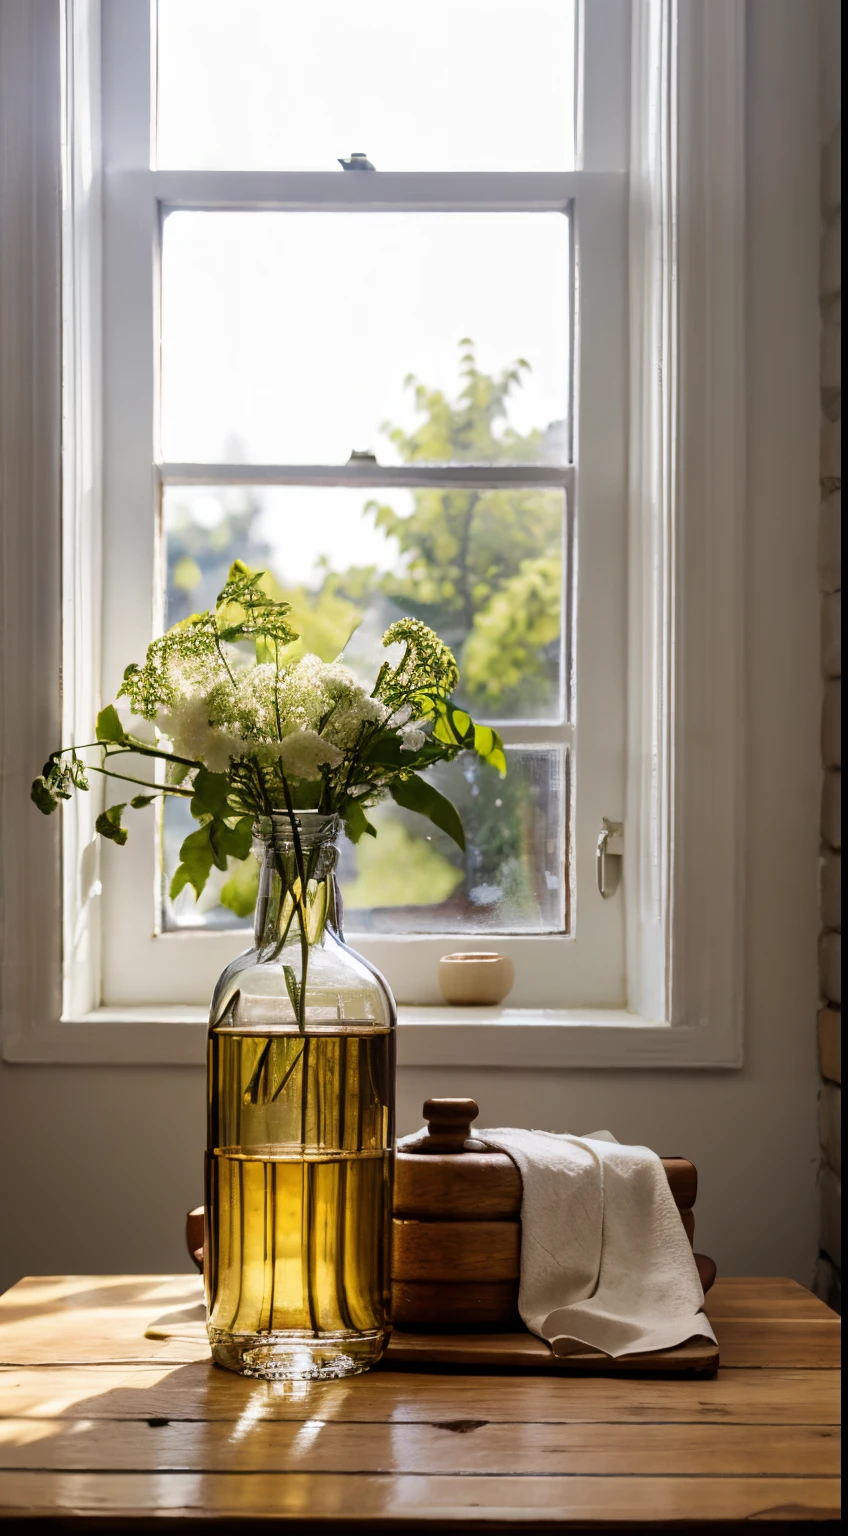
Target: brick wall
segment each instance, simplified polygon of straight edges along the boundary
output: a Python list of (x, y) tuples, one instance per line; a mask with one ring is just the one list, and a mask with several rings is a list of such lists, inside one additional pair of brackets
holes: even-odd
[(823, 0), (820, 9), (822, 132), (821, 212), (822, 216), (820, 294), (822, 324), (820, 386), (821, 390), (820, 509), (818, 566), (821, 601), (821, 659), (823, 686), (822, 761), (820, 989), (823, 1001), (818, 1016), (818, 1054), (823, 1082), (819, 1099), (821, 1159), (819, 1178), (821, 1209), (819, 1248), (814, 1288), (828, 1303), (841, 1311), (841, 742), (840, 737), (841, 711), (841, 126), (838, 0)]

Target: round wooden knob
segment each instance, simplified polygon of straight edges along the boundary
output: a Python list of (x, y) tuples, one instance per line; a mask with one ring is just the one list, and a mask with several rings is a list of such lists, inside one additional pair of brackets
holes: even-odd
[[(428, 1126), (428, 1133), (421, 1150), (447, 1153), (480, 1148), (484, 1144), (475, 1142), (471, 1134), (471, 1124), (480, 1112), (477, 1103), (471, 1098), (435, 1098), (424, 1101), (423, 1114)], [(471, 1141), (471, 1149), (467, 1144)]]

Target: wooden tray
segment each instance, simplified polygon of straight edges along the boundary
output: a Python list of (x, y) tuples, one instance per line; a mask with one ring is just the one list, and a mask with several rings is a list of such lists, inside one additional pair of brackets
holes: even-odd
[(684, 1373), (713, 1374), (719, 1366), (719, 1351), (716, 1344), (705, 1338), (694, 1339), (674, 1348), (614, 1358), (594, 1351), (564, 1356), (555, 1356), (546, 1343), (528, 1331), (470, 1335), (441, 1335), (404, 1333), (395, 1331), (378, 1369), (405, 1367), (420, 1369), (432, 1366), (460, 1368), (464, 1371), (485, 1369), (542, 1372), (605, 1374), (624, 1373), (677, 1374)]

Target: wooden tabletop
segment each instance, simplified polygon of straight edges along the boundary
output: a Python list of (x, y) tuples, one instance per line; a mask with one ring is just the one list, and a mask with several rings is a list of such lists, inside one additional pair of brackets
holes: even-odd
[(144, 1526), (153, 1518), (220, 1521), (273, 1519), (311, 1530), (438, 1531), (653, 1529), (693, 1522), (726, 1530), (741, 1522), (829, 1522), (839, 1510), (839, 1323), (834, 1313), (793, 1281), (774, 1279), (720, 1279), (706, 1300), (724, 1362), (715, 1378), (584, 1377), (383, 1369), (341, 1382), (266, 1385), (213, 1368), (203, 1344), (143, 1337), (146, 1327), (198, 1297), (196, 1277), (179, 1276), (29, 1278), (0, 1298), (0, 1516)]

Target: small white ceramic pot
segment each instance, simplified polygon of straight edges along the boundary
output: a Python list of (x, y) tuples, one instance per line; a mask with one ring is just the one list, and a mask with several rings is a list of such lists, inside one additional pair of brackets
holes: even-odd
[(493, 952), (455, 952), (439, 959), (439, 984), (443, 996), (450, 1005), (497, 1005), (506, 998), (514, 985), (515, 970), (512, 958)]

